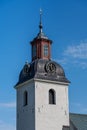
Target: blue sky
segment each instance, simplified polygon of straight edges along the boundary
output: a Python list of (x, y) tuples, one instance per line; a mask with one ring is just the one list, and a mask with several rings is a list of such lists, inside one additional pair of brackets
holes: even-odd
[(48, 0), (31, 0), (33, 1), (25, 0), (0, 0), (0, 61), (0, 116), (0, 129), (3, 130), (15, 130), (16, 128), (15, 124), (16, 120), (16, 92), (13, 87), (17, 82), (18, 80), (19, 74), (23, 66), (27, 60), (31, 63), (31, 48), (29, 43), (37, 34), (39, 30), (38, 26), (39, 24), (39, 9), (42, 8), (43, 12), (43, 19), (42, 17), (43, 25), (43, 30), (46, 35), (53, 41), (52, 48), (52, 59), (56, 61), (62, 65), (65, 71), (67, 77), (71, 82), (69, 89), (70, 112), (74, 112), (83, 113), (87, 114), (87, 1), (85, 0), (54, 0), (56, 1)]

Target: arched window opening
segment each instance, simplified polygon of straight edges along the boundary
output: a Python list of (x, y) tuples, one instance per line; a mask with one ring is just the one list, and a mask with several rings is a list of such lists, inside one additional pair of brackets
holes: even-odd
[(44, 46), (44, 56), (48, 56), (48, 45), (46, 43)]
[(26, 90), (24, 93), (24, 106), (28, 105), (28, 94)]
[(34, 58), (36, 55), (36, 49), (37, 51), (36, 46), (37, 45), (33, 45), (32, 50), (32, 54)]
[(56, 104), (56, 95), (54, 90), (52, 89), (50, 89), (49, 92), (49, 104)]

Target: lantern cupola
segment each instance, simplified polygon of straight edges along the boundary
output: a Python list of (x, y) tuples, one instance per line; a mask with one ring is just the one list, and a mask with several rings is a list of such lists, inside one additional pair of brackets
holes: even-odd
[(39, 28), (39, 32), (35, 38), (34, 38), (32, 42), (31, 40), (31, 44), (32, 50), (31, 48), (32, 52), (32, 61), (36, 60), (37, 59), (50, 59), (51, 57), (51, 44), (52, 42), (43, 32), (42, 17), (42, 12), (40, 9), (40, 19)]

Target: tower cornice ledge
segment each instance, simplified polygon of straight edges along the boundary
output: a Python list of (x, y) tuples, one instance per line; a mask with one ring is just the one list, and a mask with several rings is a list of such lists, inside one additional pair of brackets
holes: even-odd
[(16, 89), (22, 87), (20, 86), (24, 86), (29, 83), (33, 83), (34, 79), (33, 77), (32, 79), (31, 79), (19, 84), (17, 84), (13, 87)]
[(62, 82), (49, 80), (44, 79), (46, 80), (42, 79), (33, 78), (24, 82), (14, 86), (15, 89), (20, 88), (22, 86), (24, 86), (29, 83), (34, 83), (34, 81), (44, 82), (47, 83), (56, 84), (65, 85), (69, 85), (71, 83), (69, 82)]
[(34, 78), (34, 81), (45, 82), (45, 83), (49, 83), (53, 84), (51, 83), (55, 84), (59, 84), (62, 85), (60, 84), (65, 85), (69, 85), (69, 82), (62, 82), (49, 80), (44, 79), (46, 80), (42, 79), (40, 79)]

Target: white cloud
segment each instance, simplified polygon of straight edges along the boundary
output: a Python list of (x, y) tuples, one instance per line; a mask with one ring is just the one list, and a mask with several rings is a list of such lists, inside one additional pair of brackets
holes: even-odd
[(15, 108), (16, 107), (16, 103), (14, 102), (10, 102), (12, 103), (0, 103), (0, 107), (11, 108)]
[(0, 130), (16, 130), (16, 126), (11, 124), (9, 124), (5, 122), (4, 123), (1, 119), (0, 122)]
[(71, 103), (72, 106), (77, 107), (82, 107), (82, 104), (80, 103)]
[(80, 62), (79, 64), (82, 69), (86, 69), (87, 67), (87, 62)]
[(66, 58), (58, 59), (54, 59), (52, 58), (51, 60), (55, 61), (61, 64), (66, 64), (67, 63), (67, 59)]
[(79, 103), (70, 103), (70, 111), (77, 113), (78, 113), (78, 109), (80, 113), (87, 113), (87, 106), (83, 104)]
[(74, 45), (71, 45), (66, 48), (62, 55), (62, 58), (60, 59), (51, 59), (55, 61), (56, 61), (61, 64), (64, 65), (68, 65), (66, 64), (71, 65), (75, 66), (73, 67), (77, 67), (77, 66), (82, 69), (87, 69), (87, 41), (81, 41), (80, 43), (76, 44), (74, 42)]
[(59, 61), (59, 63), (64, 64), (68, 65), (67, 64), (75, 66), (73, 67), (77, 67), (77, 66), (83, 69), (87, 69), (87, 41), (83, 42), (85, 41), (82, 42), (82, 40), (79, 44), (75, 44), (74, 42), (74, 45), (68, 46), (64, 52), (63, 53), (62, 59), (57, 61)]
[(87, 59), (87, 43), (81, 43), (77, 45), (68, 46), (66, 50), (64, 52), (65, 55), (71, 57), (81, 59)]
[(62, 58), (64, 59), (56, 60), (61, 64), (66, 64), (68, 62), (66, 58)]
[(82, 111), (85, 113), (87, 113), (87, 108), (83, 108)]

